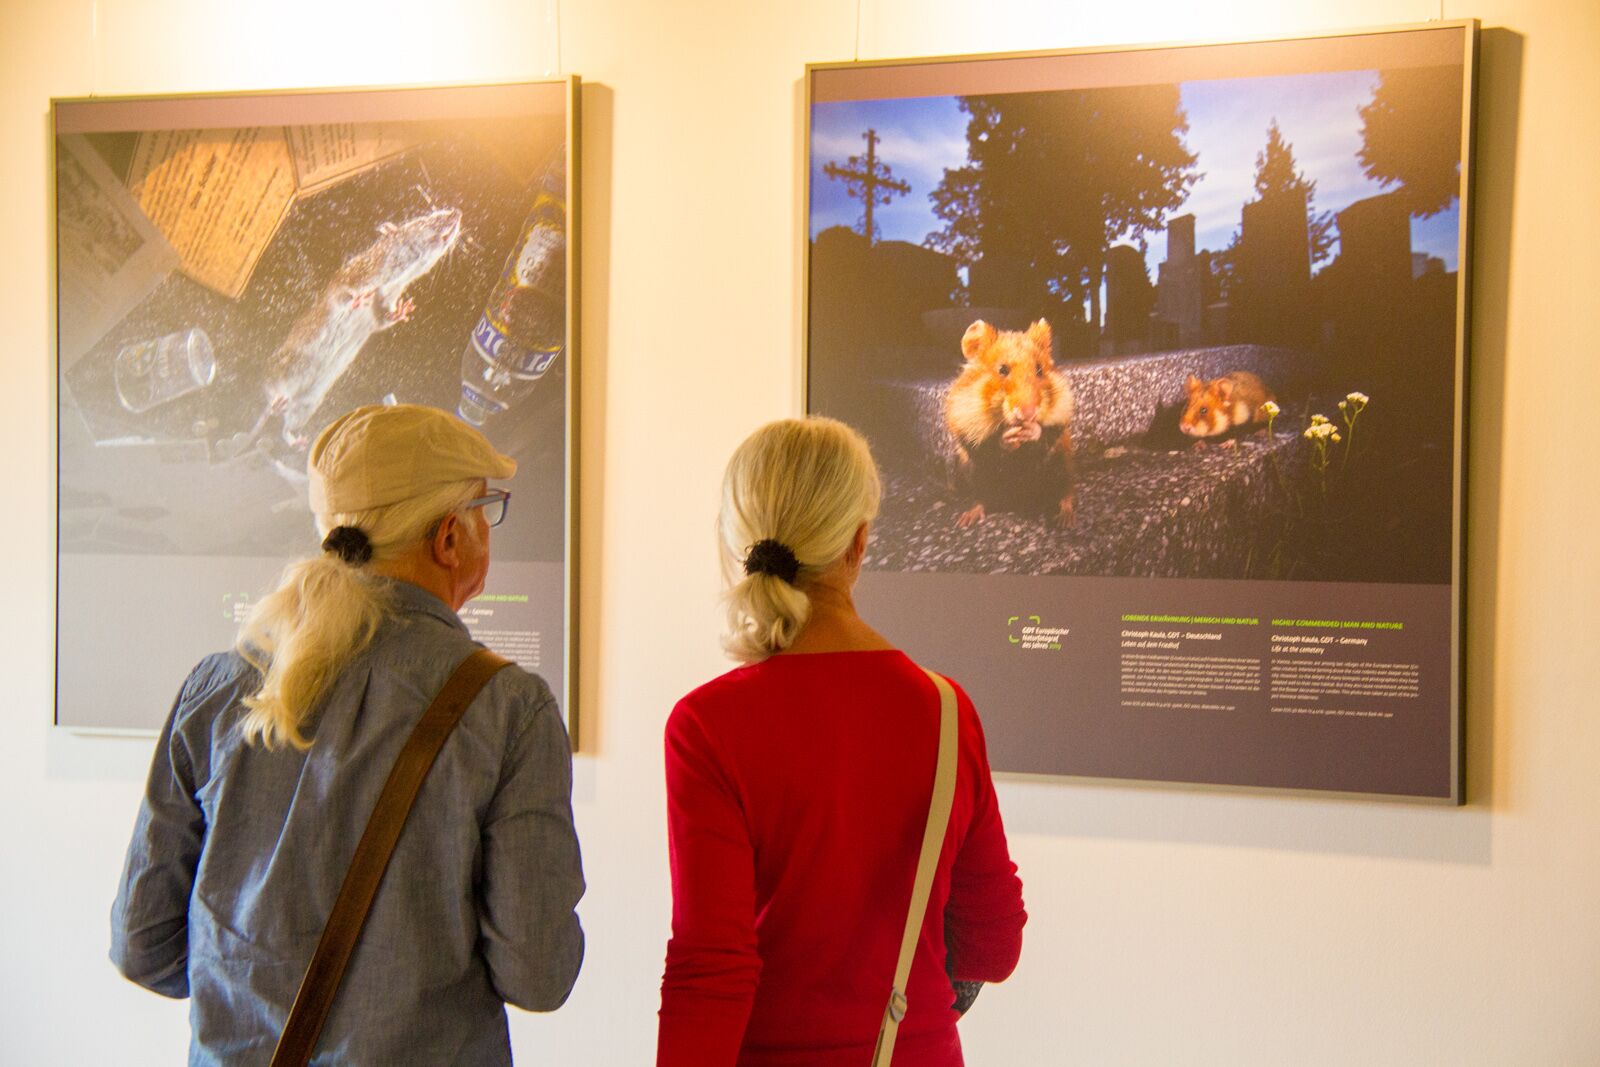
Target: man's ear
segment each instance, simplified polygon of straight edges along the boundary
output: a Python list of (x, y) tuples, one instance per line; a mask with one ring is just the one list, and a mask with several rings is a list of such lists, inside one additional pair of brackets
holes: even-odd
[(431, 552), (434, 562), (441, 567), (450, 568), (456, 566), (460, 561), (461, 540), (464, 534), (458, 515), (452, 512), (441, 520), (435, 530), (431, 544)]

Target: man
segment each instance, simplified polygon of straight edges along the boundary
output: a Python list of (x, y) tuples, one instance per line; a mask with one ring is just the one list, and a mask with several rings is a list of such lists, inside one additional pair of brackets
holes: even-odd
[[(466, 424), (437, 408), (401, 405), (360, 407), (327, 426), (308, 453), (311, 502), (324, 552), (289, 566), (277, 588), (254, 607), (233, 650), (203, 659), (186, 680), (161, 735), (112, 914), (112, 958), (126, 977), (168, 997), (192, 997), (191, 1064), (266, 1064), (378, 796), (413, 727), (458, 664), (477, 647), (455, 611), (482, 590), (490, 561), (490, 528), (503, 518), (510, 494), (486, 484), (513, 475), (517, 465)], [(563, 721), (545, 681), (513, 665), (498, 672), (468, 706), (421, 787), (317, 1044), (317, 1056), (342, 1064), (510, 1064), (505, 1004), (553, 1011), (569, 994), (582, 960), (583, 935), (574, 909), (585, 888), (570, 806), (571, 759)]]

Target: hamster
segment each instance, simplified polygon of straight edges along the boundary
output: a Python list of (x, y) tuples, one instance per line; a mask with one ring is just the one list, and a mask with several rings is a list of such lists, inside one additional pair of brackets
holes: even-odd
[[(1235, 371), (1205, 382), (1191, 373), (1185, 383), (1187, 398), (1178, 426), (1183, 435), (1196, 439), (1195, 448), (1202, 448), (1208, 439), (1235, 432), (1243, 432), (1252, 427), (1265, 431), (1268, 420), (1260, 408), (1269, 401), (1275, 401), (1275, 396), (1259, 377), (1247, 371)], [(1226, 444), (1234, 444), (1232, 438)]]
[(1075, 479), (1071, 426), (1075, 402), (1067, 377), (1053, 365), (1051, 327), (1042, 318), (1023, 331), (999, 331), (981, 319), (970, 324), (960, 343), (966, 363), (948, 390), (945, 407), (946, 426), (956, 442), (955, 475), (973, 504), (958, 516), (957, 525), (964, 529), (984, 520), (989, 509), (1048, 515), (1056, 526), (1073, 523)]
[(312, 305), (296, 319), (287, 337), (269, 360), (266, 393), (267, 406), (246, 439), (253, 441), (274, 413), (283, 416), (282, 437), (291, 448), (302, 448), (308, 442), (303, 430), (333, 386), (350, 367), (368, 340), (375, 334), (408, 320), (416, 305), (404, 294), (407, 287), (429, 272), (455, 245), (461, 233), (461, 212), (456, 208), (441, 208), (399, 223), (384, 222), (376, 242), (344, 263)]

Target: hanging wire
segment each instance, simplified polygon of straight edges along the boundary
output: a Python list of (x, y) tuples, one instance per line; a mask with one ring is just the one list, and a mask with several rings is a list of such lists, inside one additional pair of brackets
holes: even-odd
[(538, 7), (542, 12), (542, 25), (538, 32), (538, 38), (543, 44), (540, 68), (543, 77), (549, 78), (561, 76), (564, 68), (563, 63), (561, 32), (561, 13), (560, 0), (544, 0)]
[(862, 16), (864, 0), (857, 0), (857, 6), (855, 32), (855, 44), (854, 57), (853, 61), (860, 62)]
[(91, 59), (90, 96), (95, 96), (98, 90), (101, 58), (100, 37), (100, 5), (99, 0), (94, 0), (91, 4)]

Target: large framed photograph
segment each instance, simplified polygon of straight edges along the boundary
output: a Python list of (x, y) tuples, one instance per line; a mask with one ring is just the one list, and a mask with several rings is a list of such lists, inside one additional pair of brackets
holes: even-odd
[(489, 586), (460, 613), (480, 641), (544, 676), (560, 699), (575, 742), (575, 612), (577, 78), (461, 87), (54, 101), (59, 506), (57, 724), (89, 730), (156, 730), (188, 668), (205, 652), (228, 647), (254, 598), (272, 587), (283, 564), (317, 550), (304, 476), (308, 442), (340, 413), (366, 403), (421, 403), (450, 411), (479, 428), (518, 463), (507, 519), (496, 530)]
[(806, 409), (848, 421), (869, 437), (887, 484), (859, 591), (863, 612), (917, 658), (961, 680), (983, 713), (994, 769), (1024, 774), (1297, 790), (1461, 802), (1463, 433), (1476, 23), (1468, 20), (1279, 40), (809, 66), (808, 71)]

